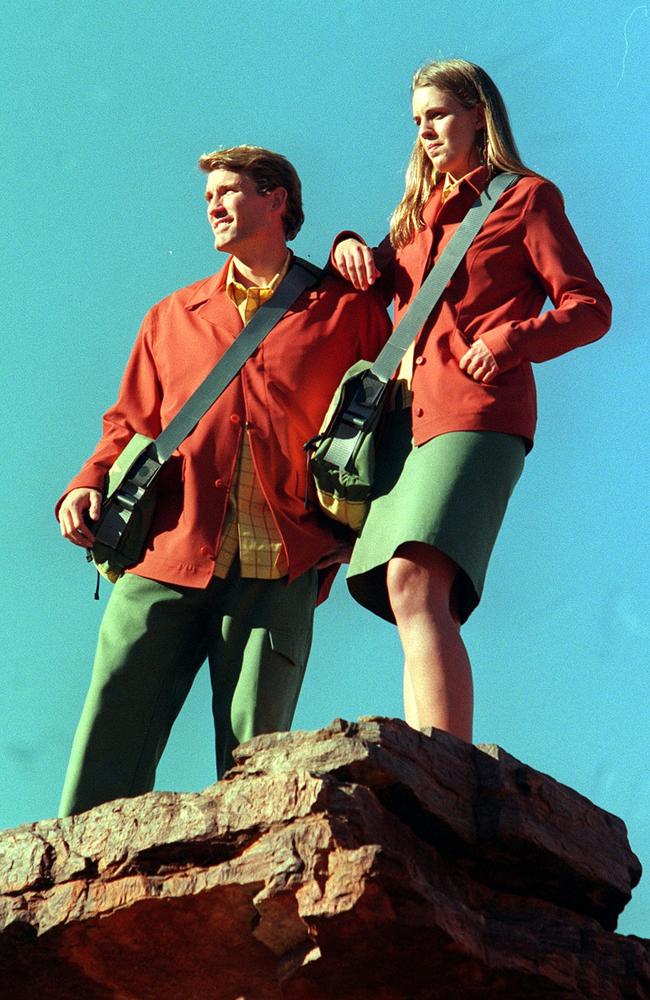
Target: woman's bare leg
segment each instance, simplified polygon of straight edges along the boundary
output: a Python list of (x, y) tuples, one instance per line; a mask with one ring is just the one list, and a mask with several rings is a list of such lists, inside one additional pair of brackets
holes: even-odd
[(410, 674), (405, 665), (403, 676), (403, 697), (405, 718), (410, 726), (417, 729), (421, 728), (418, 719), (418, 709)]
[(421, 543), (406, 543), (388, 563), (387, 578), (388, 593), (405, 655), (405, 671), (404, 688), (406, 721), (415, 728), (433, 726), (449, 732), (467, 741), (472, 742), (473, 694), (471, 668), (466, 650), (460, 634), (459, 622), (450, 605), (452, 586), (457, 573), (457, 565), (434, 547)]

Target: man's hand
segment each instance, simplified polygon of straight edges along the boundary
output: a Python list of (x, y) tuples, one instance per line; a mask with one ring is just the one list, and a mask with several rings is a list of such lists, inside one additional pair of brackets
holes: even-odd
[(83, 513), (88, 512), (89, 518), (94, 521), (98, 520), (100, 512), (101, 500), (101, 493), (97, 490), (90, 488), (77, 488), (67, 494), (60, 507), (58, 517), (62, 536), (78, 546), (86, 548), (91, 547), (94, 541), (94, 535), (85, 522)]
[(352, 283), (355, 289), (365, 291), (372, 285), (380, 273), (375, 266), (374, 259), (371, 249), (365, 243), (353, 238), (348, 238), (337, 244), (333, 253), (333, 261), (340, 275)]
[(484, 342), (479, 338), (472, 345), (459, 362), (460, 367), (466, 374), (477, 382), (488, 383), (494, 379), (500, 370), (492, 353)]

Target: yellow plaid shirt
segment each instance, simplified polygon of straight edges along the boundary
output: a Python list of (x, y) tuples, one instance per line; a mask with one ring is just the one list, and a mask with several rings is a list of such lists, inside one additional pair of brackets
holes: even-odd
[[(250, 431), (244, 428), (237, 468), (232, 486), (221, 543), (215, 562), (215, 575), (221, 578), (226, 577), (238, 552), (241, 577), (261, 579), (277, 579), (287, 574), (288, 567), (282, 541), (255, 471), (250, 444)], [(231, 260), (225, 290), (246, 324), (262, 303), (269, 299), (288, 270), (290, 253), (283, 266), (267, 287), (246, 287), (237, 280), (237, 273)]]

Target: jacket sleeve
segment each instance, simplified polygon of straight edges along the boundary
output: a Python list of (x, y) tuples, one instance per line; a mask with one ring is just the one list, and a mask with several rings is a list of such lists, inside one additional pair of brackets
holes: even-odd
[(145, 318), (131, 353), (121, 384), (117, 401), (103, 416), (103, 433), (92, 455), (68, 485), (55, 506), (55, 516), (65, 496), (73, 489), (82, 487), (102, 490), (106, 473), (136, 431), (153, 438), (162, 430), (160, 418), (161, 390), (153, 350), (155, 320), (153, 310)]
[[(390, 240), (387, 235), (378, 246), (373, 249), (375, 265), (380, 274), (373, 287), (383, 300), (386, 306), (392, 301), (395, 293), (395, 273), (396, 257), (394, 248), (390, 245)], [(365, 244), (364, 238), (354, 231), (342, 231), (334, 238), (327, 266), (333, 273), (340, 274), (334, 262), (334, 252), (338, 244), (347, 238), (353, 238)]]
[(358, 293), (359, 308), (363, 310), (361, 319), (362, 331), (360, 347), (364, 358), (373, 362), (392, 333), (392, 324), (380, 295), (373, 287), (364, 293)]
[(500, 369), (507, 370), (523, 361), (542, 362), (599, 339), (608, 330), (611, 319), (611, 303), (591, 266), (565, 213), (561, 195), (554, 185), (544, 181), (532, 188), (522, 216), (521, 233), (523, 252), (532, 271), (553, 304), (553, 308), (535, 317), (503, 323), (482, 334), (481, 338), (493, 353)]

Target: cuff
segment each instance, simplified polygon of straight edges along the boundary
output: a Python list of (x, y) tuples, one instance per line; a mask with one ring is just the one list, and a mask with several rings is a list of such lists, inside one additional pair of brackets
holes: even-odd
[(513, 329), (513, 323), (506, 323), (479, 335), (477, 339), (481, 339), (489, 349), (493, 355), (500, 371), (505, 371), (517, 366), (522, 359), (518, 352), (511, 344), (509, 337)]

